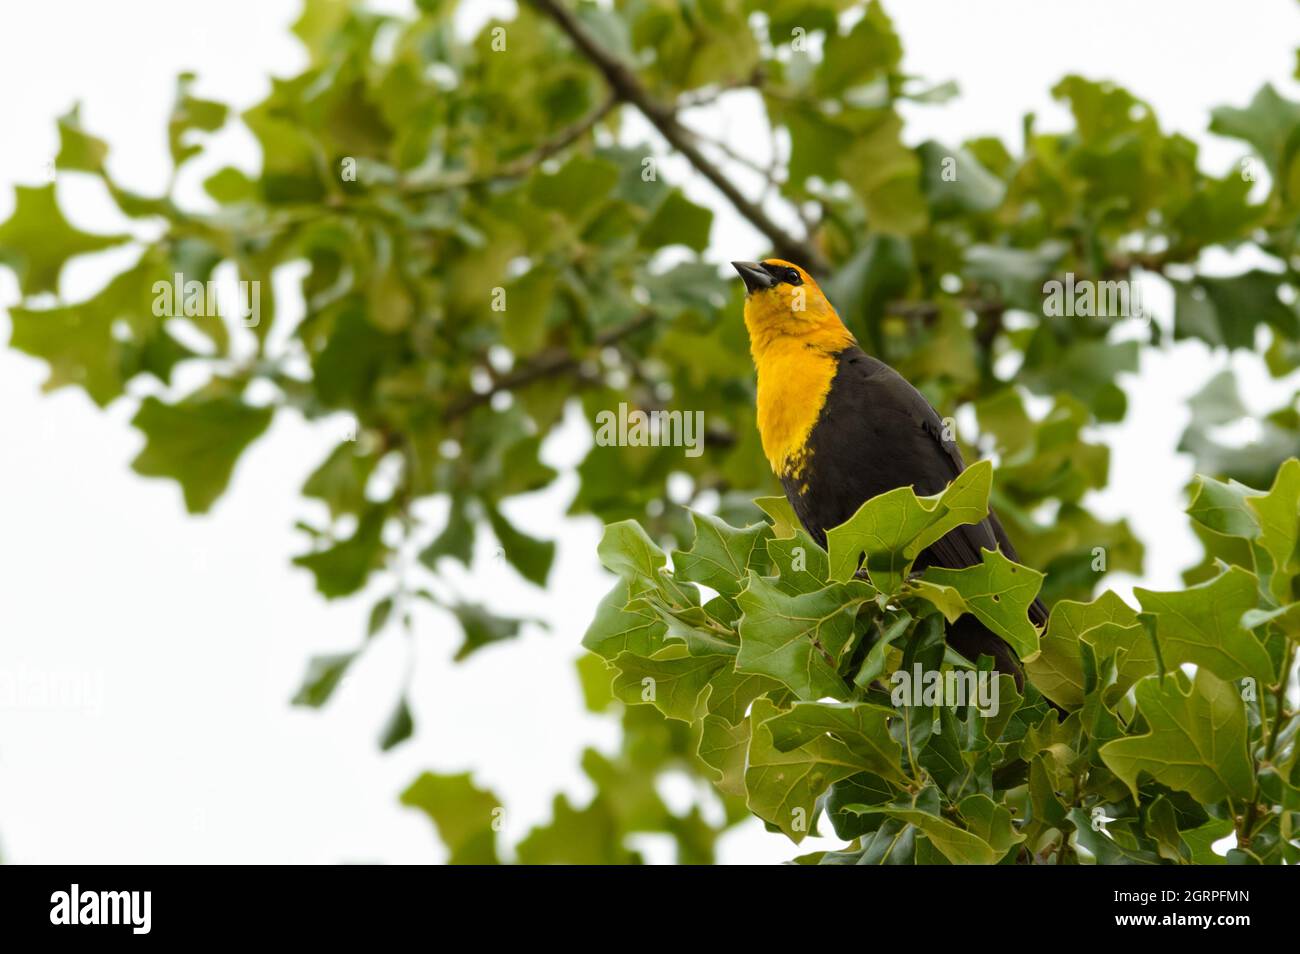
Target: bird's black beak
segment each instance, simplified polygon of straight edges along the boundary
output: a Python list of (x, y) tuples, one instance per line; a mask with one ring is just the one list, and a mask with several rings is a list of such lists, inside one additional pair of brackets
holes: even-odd
[(733, 261), (732, 265), (740, 275), (745, 285), (747, 294), (773, 287), (776, 283), (776, 279), (763, 268), (760, 264), (755, 262)]

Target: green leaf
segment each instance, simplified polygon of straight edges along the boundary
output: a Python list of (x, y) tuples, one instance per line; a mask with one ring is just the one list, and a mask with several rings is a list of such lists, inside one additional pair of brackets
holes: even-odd
[(1198, 276), (1189, 283), (1175, 282), (1175, 339), (1199, 338), (1212, 345), (1236, 349), (1253, 349), (1257, 327), (1266, 324), (1292, 340), (1300, 335), (1300, 316), (1280, 298), (1279, 290), (1283, 282), (1282, 277), (1259, 269), (1235, 276), (1225, 277)]
[(911, 487), (902, 487), (868, 500), (850, 519), (827, 533), (832, 580), (852, 580), (860, 565), (864, 565), (873, 584), (883, 592), (892, 593), (903, 583), (919, 553), (957, 526), (978, 523), (987, 516), (993, 466), (987, 461), (980, 461), (965, 470), (941, 494), (918, 498)]
[(515, 355), (528, 355), (540, 348), (545, 340), (547, 315), (554, 299), (555, 275), (546, 268), (535, 267), (506, 285), (506, 309), (502, 313), (502, 341)]
[(104, 407), (123, 392), (126, 382), (139, 373), (148, 373), (168, 384), (175, 364), (194, 354), (174, 339), (166, 328), (165, 319), (141, 304), (150, 301), (155, 270), (152, 262), (143, 258), (138, 265), (114, 277), (100, 292), (89, 300), (70, 305), (36, 309), (15, 306), (9, 310), (12, 322), (11, 346), (46, 361), (51, 369), (44, 390), (70, 385), (81, 386), (96, 404)]
[(766, 697), (754, 702), (750, 717), (753, 727), (744, 779), (749, 810), (781, 830), (797, 844), (812, 830), (817, 798), (834, 782), (857, 773), (856, 756), (846, 745), (827, 736), (822, 736), (801, 747), (786, 751), (778, 749), (766, 724), (779, 713)]
[(495, 829), (502, 811), (500, 800), (490, 791), (476, 786), (470, 774), (440, 775), (424, 772), (399, 796), (402, 804), (422, 811), (433, 823), (450, 853), (447, 864), (498, 864)]
[(627, 580), (619, 580), (598, 605), (595, 617), (583, 637), (582, 646), (607, 660), (611, 660), (627, 651), (636, 656), (648, 657), (662, 647), (667, 626), (662, 617), (644, 600), (637, 599), (639, 594)]
[(793, 594), (806, 593), (823, 588), (829, 580), (829, 564), (827, 554), (802, 528), (789, 537), (768, 539), (766, 543), (767, 552), (772, 564), (771, 569), (776, 577), (777, 585), (787, 592)]
[(914, 621), (913, 616), (905, 610), (901, 609), (876, 621), (879, 635), (869, 651), (853, 680), (855, 685), (861, 688), (866, 688), (884, 672), (886, 651), (896, 640), (907, 632)]
[(594, 713), (606, 712), (615, 700), (611, 684), (614, 672), (604, 659), (591, 653), (585, 653), (575, 662), (584, 701), (587, 710)]
[(1175, 863), (1182, 863), (1185, 859), (1185, 851), (1182, 846), (1182, 840), (1177, 828), (1177, 817), (1176, 810), (1170, 798), (1160, 795), (1143, 809), (1144, 831), (1155, 842), (1157, 851), (1162, 859)]
[(901, 236), (913, 235), (926, 227), (927, 207), (921, 188), (921, 168), (917, 156), (902, 140), (902, 120), (890, 110), (871, 110), (860, 113), (851, 140), (832, 154), (838, 175), (857, 195), (865, 208), (872, 231)]
[(734, 665), (728, 669), (721, 671), (712, 678), (706, 704), (707, 711), (731, 724), (737, 724), (743, 720), (751, 703), (762, 694), (781, 689), (781, 683), (764, 676), (736, 672)]
[(367, 631), (368, 638), (374, 636), (386, 626), (394, 607), (394, 600), (392, 595), (381, 599), (375, 603), (368, 618)]
[(922, 143), (918, 150), (923, 168), (922, 185), (932, 216), (936, 219), (989, 212), (1001, 205), (1007, 188), (1002, 180), (988, 171), (969, 151), (960, 148), (951, 149), (933, 141)]
[(384, 551), (382, 536), (385, 514), (381, 508), (372, 507), (360, 519), (353, 535), (324, 549), (294, 557), (294, 564), (305, 568), (315, 574), (317, 590), (327, 598), (335, 598), (352, 594), (363, 587), (371, 571), (379, 565)]
[(1122, 694), (1136, 681), (1159, 670), (1160, 662), (1151, 638), (1145, 626), (1140, 622), (1124, 625), (1112, 622), (1103, 622), (1082, 634), (1080, 640), (1092, 648), (1098, 661), (1114, 657), (1116, 662), (1115, 688), (1108, 690), (1108, 696)]
[(176, 98), (169, 122), (168, 137), (169, 147), (174, 164), (178, 166), (201, 151), (201, 147), (195, 142), (194, 132), (213, 132), (224, 126), (229, 109), (222, 103), (192, 96), (189, 91), (195, 79), (193, 73), (182, 73), (177, 80)]
[(1075, 807), (1069, 811), (1069, 820), (1074, 825), (1076, 841), (1092, 855), (1100, 865), (1152, 865), (1160, 863), (1160, 857), (1156, 852), (1126, 845), (1104, 831), (1094, 828), (1090, 815), (1081, 808)]
[(692, 511), (691, 516), (695, 530), (695, 537), (690, 550), (673, 552), (674, 575), (679, 579), (706, 585), (727, 597), (735, 597), (745, 586), (749, 569), (754, 560), (756, 549), (760, 555), (766, 551), (761, 548), (772, 532), (766, 523), (757, 523), (742, 529), (732, 527), (717, 517)]
[(829, 300), (833, 301), (847, 324), (869, 341), (875, 336), (890, 302), (908, 293), (916, 264), (911, 244), (898, 236), (879, 234), (871, 236), (822, 286)]
[(154, 397), (145, 397), (132, 423), (145, 434), (146, 444), (132, 464), (133, 469), (144, 476), (171, 477), (180, 483), (188, 512), (195, 513), (206, 512), (226, 488), (238, 459), (246, 447), (266, 430), (274, 414), (274, 408), (248, 406), (237, 396), (228, 394), (206, 395), (197, 393), (175, 404), (167, 404)]
[(478, 603), (458, 603), (449, 608), (460, 624), (463, 632), (463, 640), (453, 658), (459, 663), (484, 647), (517, 637), (524, 620), (519, 618), (500, 616)]
[(725, 794), (740, 798), (746, 795), (745, 783), (746, 757), (750, 741), (751, 726), (747, 719), (734, 726), (720, 716), (708, 715), (702, 721), (698, 754), (702, 761), (714, 771), (714, 784)]
[(639, 243), (643, 248), (654, 249), (681, 244), (701, 254), (708, 248), (713, 212), (707, 208), (693, 203), (678, 189), (673, 189), (666, 196), (639, 235)]
[(613, 683), (614, 696), (627, 704), (651, 703), (669, 718), (691, 723), (701, 715), (701, 695), (708, 688), (711, 678), (728, 664), (726, 656), (692, 656), (684, 647), (673, 645), (661, 650), (649, 659), (623, 653), (614, 659), (614, 664), (620, 671)]
[(640, 856), (624, 847), (622, 840), (623, 834), (617, 816), (607, 799), (598, 796), (584, 809), (575, 809), (564, 795), (556, 795), (553, 804), (553, 818), (547, 825), (534, 828), (517, 847), (518, 861), (524, 865), (614, 865), (640, 863)]
[(291, 702), (295, 705), (318, 708), (326, 703), (342, 680), (352, 662), (358, 657), (359, 653), (354, 651), (348, 653), (317, 656), (312, 658), (301, 686)]
[(1252, 496), (1245, 502), (1256, 517), (1259, 526), (1258, 545), (1270, 558), (1266, 573), (1264, 567), (1260, 567), (1260, 578), (1267, 583), (1268, 592), (1278, 604), (1288, 604), (1300, 598), (1294, 581), (1300, 572), (1300, 460), (1292, 457), (1282, 465), (1269, 492), (1264, 495)]
[(737, 671), (766, 675), (786, 685), (801, 699), (812, 701), (825, 697), (844, 698), (847, 686), (838, 673), (842, 653), (851, 638), (858, 607), (875, 595), (871, 587), (859, 581), (832, 584), (814, 593), (791, 596), (751, 571), (747, 588), (739, 595), (738, 602), (744, 614), (739, 625), (740, 649), (736, 662)]
[(354, 297), (341, 302), (334, 317), (331, 331), (321, 347), (312, 352), (313, 387), (315, 392), (327, 407), (346, 408), (354, 413), (374, 401), (377, 383), (394, 370), (394, 366), (407, 346), (405, 335), (384, 333), (367, 319), (365, 307)]
[(358, 514), (366, 505), (365, 488), (378, 460), (374, 455), (358, 453), (358, 443), (353, 441), (343, 441), (337, 446), (320, 466), (308, 477), (302, 489), (303, 495), (325, 501), (333, 518), (345, 513)]
[(1161, 654), (1167, 668), (1188, 662), (1210, 669), (1223, 679), (1255, 678), (1262, 685), (1272, 684), (1273, 664), (1257, 638), (1241, 624), (1242, 615), (1256, 606), (1258, 582), (1254, 574), (1239, 567), (1232, 567), (1215, 579), (1179, 592), (1156, 592), (1138, 588), (1133, 589), (1145, 612), (1155, 614)]
[(1228, 863), (1226, 858), (1213, 850), (1213, 844), (1230, 835), (1235, 828), (1230, 818), (1218, 819), (1212, 818), (1204, 824), (1192, 829), (1181, 830), (1180, 834), (1189, 851), (1192, 865), (1223, 865)]
[[(824, 56), (816, 71), (815, 87), (820, 96), (840, 94), (876, 80), (897, 68), (902, 58), (902, 44), (887, 14), (879, 3), (867, 5), (864, 16), (849, 31), (841, 33), (831, 23)], [(788, 8), (780, 11), (793, 25), (803, 25), (805, 20), (791, 18), (792, 11)], [(805, 4), (802, 11), (805, 16), (811, 12)], [(784, 39), (789, 40), (789, 26)]]
[(1031, 808), (1031, 820), (1042, 823), (1051, 827), (1062, 828), (1067, 818), (1067, 812), (1058, 795), (1059, 775), (1052, 763), (1056, 760), (1049, 754), (1038, 754), (1031, 757), (1028, 782), (1028, 791)]
[(80, 120), (80, 104), (74, 104), (70, 111), (58, 119), (60, 147), (56, 162), (57, 169), (98, 174), (102, 173), (108, 150), (107, 143), (86, 131)]
[(1271, 84), (1264, 84), (1246, 108), (1220, 107), (1211, 112), (1210, 132), (1245, 141), (1252, 145), (1275, 177), (1284, 169), (1284, 157), (1293, 148), (1294, 132), (1300, 125), (1300, 104), (1292, 102), (1279, 95)]
[[(78, 255), (100, 251), (130, 240), (131, 236), (124, 234), (99, 235), (83, 232), (70, 225), (59, 208), (54, 184), (41, 187), (15, 186), (16, 206), (11, 216), (0, 228), (0, 263), (14, 269), (22, 295), (28, 296), (46, 292), (57, 293), (61, 270), (68, 260)], [(147, 309), (148, 302), (142, 301), (138, 304), (142, 310)]]
[(846, 810), (845, 806), (861, 804), (880, 805), (894, 801), (898, 795), (897, 787), (870, 773), (860, 773), (848, 778), (840, 780), (832, 785), (823, 806), (838, 836), (847, 840), (858, 838), (879, 828), (884, 820), (878, 817), (864, 816)]
[[(649, 595), (642, 601), (667, 624), (667, 640), (683, 642), (692, 655), (715, 655), (736, 656), (738, 647), (734, 634), (722, 624), (716, 623), (710, 613), (702, 607), (694, 605), (682, 608), (668, 608), (657, 596)], [(629, 608), (635, 609), (634, 603)]]
[(911, 579), (904, 584), (901, 592), (906, 596), (914, 596), (924, 599), (936, 608), (950, 624), (954, 622), (964, 613), (968, 611), (968, 606), (958, 591), (952, 586), (942, 585), (923, 579)]
[(1041, 311), (1043, 304), (1043, 287), (1065, 250), (1065, 244), (1053, 238), (1034, 248), (1018, 248), (980, 244), (969, 246), (965, 252), (965, 271), (968, 278), (992, 284), (1003, 301), (1034, 311)]
[(919, 830), (914, 826), (895, 818), (885, 818), (883, 823), (863, 837), (861, 853), (829, 854), (823, 863), (832, 864), (882, 865), (907, 865), (916, 863), (919, 856)]
[(770, 518), (774, 538), (781, 539), (792, 537), (802, 526), (789, 501), (785, 496), (768, 496), (755, 498), (754, 503)]
[(913, 826), (923, 832), (936, 849), (953, 864), (991, 865), (996, 863), (1004, 852), (997, 851), (980, 837), (949, 822), (937, 815), (906, 804), (893, 804), (884, 806), (848, 805), (844, 809), (862, 814), (882, 814)]
[(1227, 798), (1247, 800), (1254, 789), (1253, 775), (1246, 749), (1246, 714), (1240, 694), (1231, 683), (1220, 680), (1207, 669), (1198, 669), (1191, 683), (1181, 671), (1144, 678), (1136, 686), (1137, 704), (1151, 730), (1146, 735), (1122, 738), (1108, 743), (1099, 750), (1103, 762), (1127, 785), (1137, 800), (1139, 775), (1145, 771), (1161, 784), (1190, 794), (1204, 805), (1212, 804)]
[[(1279, 469), (1285, 461), (1295, 455), (1300, 422), (1291, 408), (1285, 407), (1262, 418), (1249, 411), (1241, 402), (1233, 372), (1225, 370), (1213, 378), (1204, 389), (1189, 400), (1193, 415), (1177, 448), (1193, 455), (1201, 472), (1231, 477), (1251, 487), (1267, 486), (1274, 482)], [(1240, 426), (1247, 421), (1251, 422), (1254, 438), (1245, 445), (1223, 443), (1215, 431), (1223, 425), (1236, 424)], [(1285, 366), (1288, 372), (1295, 362), (1290, 362)]]
[(431, 571), (437, 571), (437, 561), (443, 557), (451, 557), (468, 567), (473, 559), (474, 525), (467, 512), (466, 501), (462, 498), (455, 496), (450, 499), (447, 522), (440, 534), (418, 556), (419, 561)]
[(494, 507), (488, 506), (486, 510), (494, 533), (501, 545), (506, 559), (518, 570), (523, 577), (538, 586), (545, 586), (555, 554), (555, 543), (534, 538), (518, 530)]
[[(1123, 390), (1115, 383), (1118, 376), (1125, 373), (1136, 373), (1139, 369), (1139, 344), (1135, 341), (1078, 341), (1062, 346), (1054, 335), (1045, 332), (1035, 337), (1026, 354), (1026, 366), (1017, 376), (1019, 383), (1040, 394), (1061, 396), (1072, 395), (1100, 422), (1116, 422), (1122, 420), (1127, 410), (1127, 399)], [(1120, 312), (1124, 311), (1123, 302), (1113, 306)], [(1130, 304), (1128, 311), (1135, 310), (1136, 304)]]
[(1255, 540), (1259, 534), (1259, 523), (1256, 514), (1248, 504), (1250, 498), (1258, 496), (1262, 493), (1235, 481), (1221, 482), (1202, 475), (1196, 475), (1191, 493), (1191, 501), (1186, 512), (1206, 528), (1217, 533)]
[(406, 698), (402, 696), (381, 733), (380, 740), (380, 747), (382, 751), (387, 751), (395, 747), (410, 737), (414, 730), (414, 722)]
[(992, 631), (1006, 640), (1022, 659), (1038, 652), (1038, 633), (1026, 614), (1042, 584), (1043, 574), (1015, 563), (998, 551), (983, 550), (981, 565), (958, 570), (930, 566), (926, 571), (924, 579), (942, 586), (951, 586), (960, 594), (972, 614)]
[(1004, 805), (996, 803), (986, 795), (980, 793), (966, 796), (958, 804), (958, 810), (971, 832), (1002, 855), (1025, 840), (1025, 835), (1014, 828), (1011, 811)]
[(618, 166), (606, 160), (578, 155), (570, 159), (556, 173), (536, 176), (530, 195), (537, 205), (561, 213), (575, 222), (585, 221), (608, 194), (618, 180)]
[(895, 715), (893, 709), (866, 703), (826, 703), (800, 702), (763, 723), (778, 750), (785, 753), (797, 748), (812, 746), (829, 753), (834, 745), (842, 745), (860, 771), (866, 771), (904, 787), (910, 782), (900, 768), (901, 746), (889, 735), (888, 720)]
[(205, 192), (220, 204), (231, 205), (241, 202), (250, 202), (256, 198), (256, 183), (248, 175), (238, 168), (226, 166), (211, 175), (203, 183)]
[(1092, 603), (1064, 600), (1057, 602), (1052, 608), (1039, 654), (1026, 660), (1025, 667), (1030, 680), (1037, 689), (1054, 702), (1066, 708), (1075, 708), (1083, 703), (1085, 690), (1083, 670), (1078, 643), (1083, 634), (1105, 623), (1116, 623), (1126, 627), (1137, 623), (1137, 613), (1111, 591), (1107, 590)]
[(388, 267), (374, 274), (367, 290), (367, 320), (377, 328), (386, 333), (399, 333), (409, 326), (414, 315), (414, 306), (409, 289), (398, 267)]
[(597, 549), (601, 564), (611, 572), (630, 582), (641, 584), (641, 588), (654, 588), (660, 586), (660, 571), (667, 565), (667, 557), (663, 550), (651, 540), (639, 523), (631, 520), (626, 520), (607, 525)]

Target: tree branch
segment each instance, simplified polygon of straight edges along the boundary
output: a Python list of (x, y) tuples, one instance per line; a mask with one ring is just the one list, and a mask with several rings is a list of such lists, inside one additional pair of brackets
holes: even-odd
[[(475, 408), (490, 402), (496, 394), (516, 391), (538, 381), (574, 372), (577, 384), (590, 384), (595, 379), (581, 375), (583, 357), (561, 347), (554, 347), (538, 353), (525, 363), (496, 378), (488, 390), (462, 395), (447, 407), (446, 418), (452, 420), (463, 416)], [(594, 337), (592, 348), (602, 348), (613, 344), (648, 326), (655, 318), (654, 313), (646, 311), (622, 324), (605, 330)]]
[(581, 138), (610, 113), (619, 102), (619, 98), (612, 93), (596, 110), (529, 152), (489, 172), (483, 173), (473, 173), (467, 172), (448, 175), (431, 182), (414, 185), (403, 190), (404, 194), (411, 196), (425, 195), (507, 179), (522, 178), (547, 159), (557, 154)]
[(728, 92), (748, 88), (760, 88), (766, 80), (766, 69), (760, 62), (753, 70), (749, 76), (722, 82), (707, 88), (682, 95), (678, 101), (678, 108), (683, 110), (697, 108), (713, 104)]
[(777, 170), (774, 163), (765, 166), (752, 158), (745, 155), (721, 139), (706, 136), (692, 130), (687, 130), (699, 142), (717, 150), (732, 161), (745, 166), (763, 177), (769, 185), (780, 185), (777, 176)]
[[(908, 301), (901, 300), (888, 302), (884, 309), (886, 315), (929, 322), (938, 318), (942, 305), (934, 301)], [(995, 314), (1005, 310), (1005, 306), (1000, 300), (977, 298), (960, 298), (952, 300), (961, 308), (969, 310), (978, 315)]]
[(635, 106), (656, 128), (669, 144), (680, 153), (725, 196), (737, 210), (767, 237), (777, 255), (798, 263), (814, 274), (823, 276), (829, 273), (829, 265), (820, 251), (808, 241), (794, 236), (770, 217), (760, 204), (747, 199), (700, 150), (692, 134), (678, 119), (675, 110), (654, 100), (635, 75), (627, 66), (601, 46), (574, 14), (556, 0), (531, 0), (532, 4), (559, 27), (567, 35), (577, 48), (602, 74), (614, 95), (620, 100)]

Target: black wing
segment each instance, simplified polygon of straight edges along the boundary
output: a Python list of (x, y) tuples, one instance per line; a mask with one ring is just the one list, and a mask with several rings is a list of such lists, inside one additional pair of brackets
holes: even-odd
[[(808, 531), (825, 546), (825, 531), (846, 521), (866, 499), (908, 484), (921, 496), (939, 493), (966, 468), (955, 441), (946, 433), (942, 418), (917, 390), (889, 366), (853, 347), (839, 353), (838, 368), (824, 407), (808, 443), (811, 454), (808, 470), (798, 478), (783, 480), (788, 497)], [(1010, 560), (1019, 559), (995, 513), (979, 524), (956, 527), (921, 554), (916, 567), (934, 565), (959, 569), (981, 563), (980, 549), (1000, 549)], [(1046, 622), (1046, 608), (1036, 600), (1029, 615), (1039, 626)]]

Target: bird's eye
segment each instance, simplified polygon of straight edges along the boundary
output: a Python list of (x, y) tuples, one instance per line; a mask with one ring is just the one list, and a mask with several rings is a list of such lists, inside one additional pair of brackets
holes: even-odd
[(786, 269), (784, 277), (784, 281), (794, 286), (802, 285), (802, 280), (798, 272), (793, 269)]

